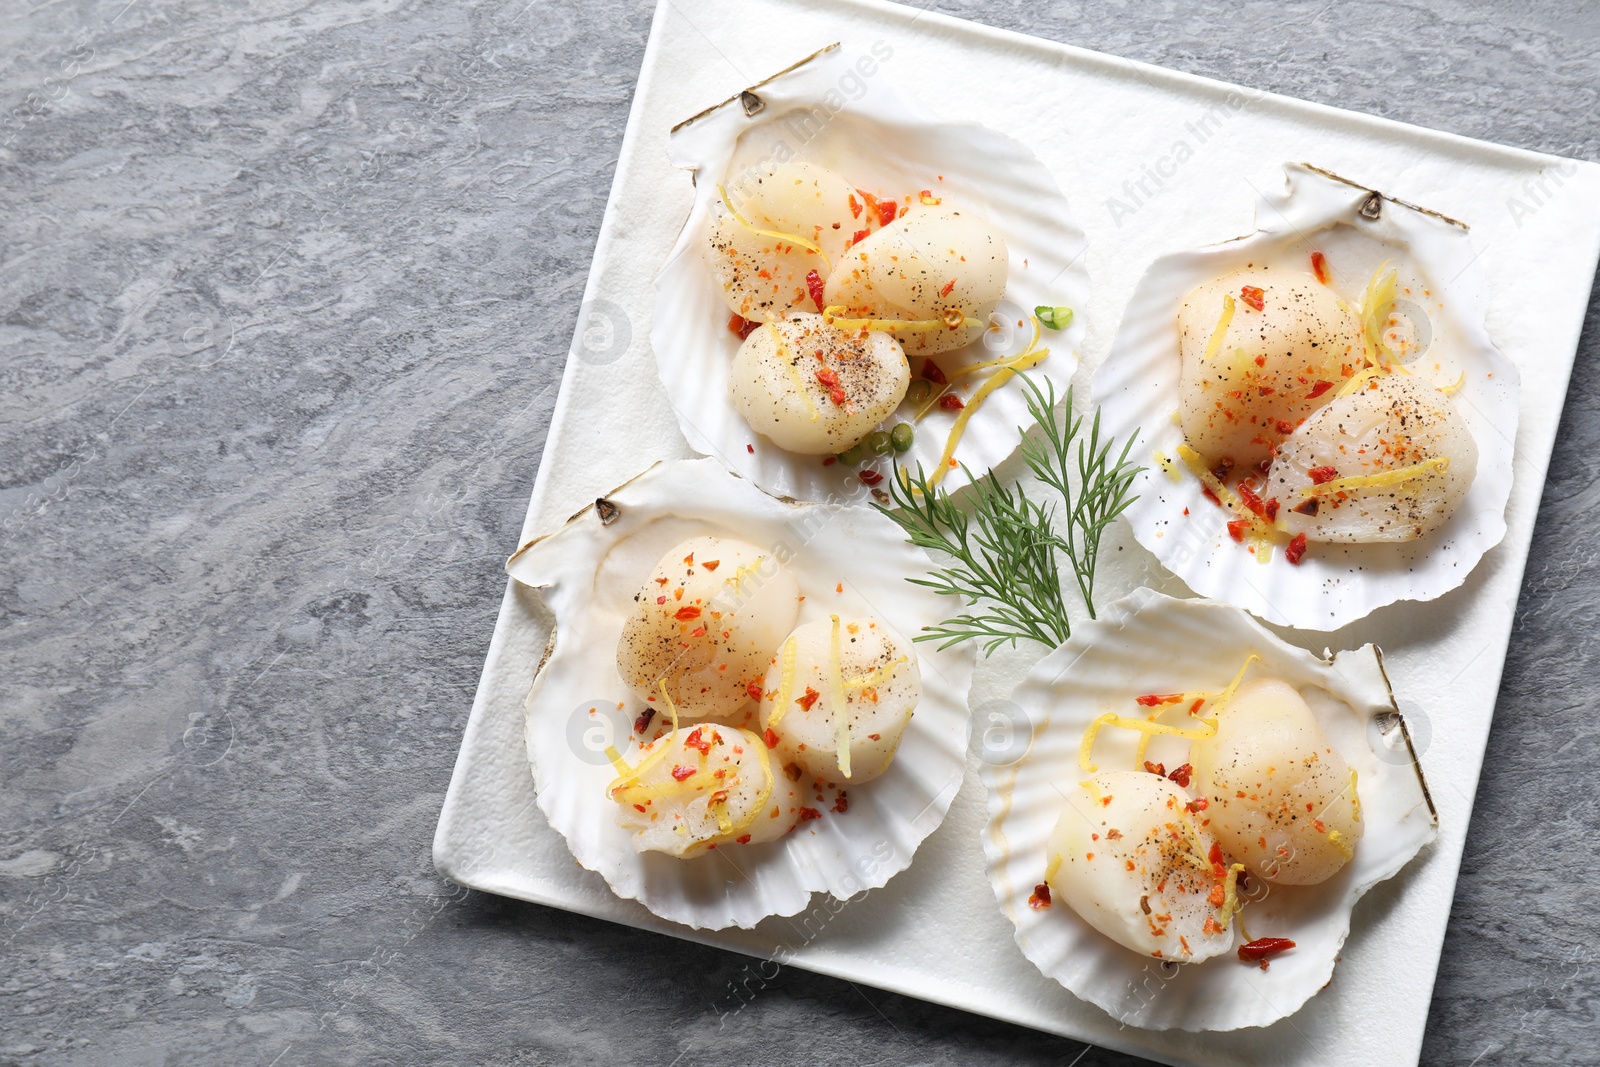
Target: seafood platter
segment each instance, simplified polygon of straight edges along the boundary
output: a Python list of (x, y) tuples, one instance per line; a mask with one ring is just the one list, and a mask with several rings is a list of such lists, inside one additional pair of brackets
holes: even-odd
[[(1416, 1062), (1535, 511), (1600, 245), (1600, 168), (1399, 126), (874, 2), (846, 3), (827, 14), (765, 0), (769, 42), (718, 65), (721, 48), (670, 4), (660, 6), (528, 517), (434, 845), (438, 869), (457, 882), (840, 976), (1173, 1063)], [(1555, 169), (1567, 194), (1530, 220), (1504, 217), (1505, 189)]]

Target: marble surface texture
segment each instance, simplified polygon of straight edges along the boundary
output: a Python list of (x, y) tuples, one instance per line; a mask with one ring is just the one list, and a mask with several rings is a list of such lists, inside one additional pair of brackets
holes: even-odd
[[(427, 4), (397, 0), (31, 0), (0, 11), (0, 1064), (570, 1063), (727, 1063), (1126, 1064), (1129, 1058), (788, 968), (720, 1033), (711, 1007), (743, 962), (713, 949), (454, 888), (433, 873), (429, 845), (534, 475), (651, 18), (645, 0)], [(1600, 827), (1599, 644), (1600, 303), (1592, 303), (1539, 521), (1429, 1025), (1424, 1062), (1455, 1065), (1595, 1063), (1600, 1019), (1600, 932), (1589, 833)], [(1494, 141), (1600, 161), (1600, 7), (1541, 0), (1041, 3), (934, 0), (938, 10), (1138, 59)]]

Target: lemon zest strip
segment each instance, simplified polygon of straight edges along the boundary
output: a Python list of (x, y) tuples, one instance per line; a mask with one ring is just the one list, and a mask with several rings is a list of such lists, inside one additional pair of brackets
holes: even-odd
[(773, 331), (779, 360), (784, 366), (798, 394), (805, 404), (809, 417), (809, 421), (816, 422), (819, 418), (819, 414), (795, 362), (790, 358), (787, 344), (781, 332), (774, 327)]
[(1105, 712), (1093, 721), (1080, 742), (1079, 761), (1081, 769), (1088, 773), (1095, 773), (1099, 768), (1091, 761), (1093, 746), (1101, 728), (1108, 725), (1141, 732), (1148, 735), (1157, 734), (1175, 736), (1193, 740), (1208, 738), (1217, 733), (1214, 719), (1201, 718), (1201, 726), (1189, 728), (1178, 727), (1147, 720), (1124, 717), (1112, 712)]
[(1235, 312), (1236, 305), (1232, 293), (1224, 294), (1222, 312), (1218, 322), (1207, 344), (1203, 358), (1207, 361), (1211, 360), (1218, 352), (1222, 344)]
[(783, 645), (782, 658), (781, 677), (779, 689), (773, 710), (767, 721), (767, 728), (775, 728), (787, 711), (791, 700), (795, 675), (795, 663), (797, 652), (797, 643), (795, 638), (791, 637)]
[(834, 718), (835, 743), (838, 750), (837, 763), (841, 774), (847, 779), (851, 777), (851, 770), (849, 721), (841, 659), (840, 617), (832, 614), (829, 656), (829, 696)]
[(821, 256), (831, 274), (832, 268), (831, 261), (818, 244), (797, 235), (793, 234), (759, 228), (753, 225), (739, 212), (732, 205), (726, 189), (719, 183), (717, 187), (723, 205), (730, 214), (741, 226), (759, 235), (775, 238), (807, 249)]
[(844, 679), (844, 685), (849, 688), (864, 688), (881, 684), (889, 678), (900, 665), (909, 661), (908, 656), (902, 655), (889, 664), (853, 679)]
[(1414, 464), (1370, 475), (1362, 475), (1340, 478), (1302, 488), (1299, 493), (1303, 499), (1368, 488), (1380, 488), (1398, 484), (1436, 472), (1442, 473), (1449, 468), (1449, 456), (1441, 456)]
[[(823, 312), (824, 321), (829, 325), (846, 332), (861, 330), (912, 334), (935, 333), (941, 330), (963, 329), (973, 321), (957, 308), (952, 308), (950, 314), (936, 319), (894, 319), (849, 317), (842, 314), (848, 309), (842, 305), (828, 305)], [(959, 321), (955, 317), (956, 313), (960, 315)]]
[(949, 434), (946, 446), (936, 467), (929, 479), (930, 487), (938, 484), (950, 468), (950, 462), (971, 417), (989, 396), (1022, 370), (1029, 369), (1041, 362), (1049, 355), (1049, 348), (1030, 349), (1001, 367), (975, 391), (958, 414)]

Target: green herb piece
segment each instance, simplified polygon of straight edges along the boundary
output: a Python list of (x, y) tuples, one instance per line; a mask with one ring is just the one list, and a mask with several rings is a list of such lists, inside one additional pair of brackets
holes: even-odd
[(1062, 497), (1060, 507), (1031, 499), (1020, 486), (1005, 487), (991, 470), (973, 481), (970, 514), (954, 503), (947, 491), (930, 485), (920, 464), (915, 475), (900, 467), (889, 485), (894, 508), (873, 505), (903, 528), (912, 544), (950, 556), (953, 561), (912, 582), (963, 599), (971, 610), (925, 629), (914, 640), (940, 642), (941, 649), (969, 639), (982, 640), (985, 654), (1024, 638), (1052, 646), (1065, 642), (1071, 634), (1059, 559), (1065, 557), (1089, 616), (1094, 617), (1094, 574), (1103, 533), (1134, 500), (1130, 483), (1141, 469), (1128, 464), (1131, 439), (1113, 459), (1113, 440), (1101, 435), (1097, 412), (1084, 440), (1084, 417), (1072, 415), (1072, 391), (1068, 391), (1063, 412), (1057, 412), (1054, 385), (1047, 380), (1043, 389), (1026, 374), (1019, 375), (1027, 392), (1027, 405), (1041, 431), (1035, 439), (1023, 438), (1022, 455), (1033, 474)]
[(1041, 325), (1049, 329), (1056, 330), (1064, 329), (1071, 323), (1074, 313), (1072, 307), (1062, 306), (1038, 306), (1033, 310)]
[[(1096, 566), (1103, 534), (1136, 499), (1131, 482), (1145, 468), (1129, 464), (1129, 454), (1138, 431), (1134, 431), (1113, 460), (1114, 439), (1101, 434), (1099, 409), (1095, 410), (1086, 441), (1081, 438), (1085, 417), (1072, 415), (1072, 391), (1069, 387), (1061, 416), (1056, 412), (1054, 385), (1046, 380), (1046, 391), (1024, 376), (1029, 410), (1039, 424), (1041, 435), (1031, 440), (1024, 434), (1020, 451), (1033, 474), (1062, 497), (1068, 527), (1059, 545), (1071, 563), (1083, 602), (1091, 618), (1095, 617), (1093, 593)], [(1076, 441), (1077, 494), (1075, 499), (1068, 455)]]

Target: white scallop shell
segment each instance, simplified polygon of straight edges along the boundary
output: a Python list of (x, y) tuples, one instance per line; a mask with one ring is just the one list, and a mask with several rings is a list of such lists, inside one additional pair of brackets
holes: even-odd
[(906, 581), (925, 574), (930, 562), (889, 519), (870, 509), (777, 501), (709, 459), (658, 464), (571, 519), (560, 531), (523, 546), (506, 565), (511, 577), (536, 590), (555, 619), (551, 643), (526, 701), (526, 740), (540, 807), (583, 867), (599, 872), (618, 896), (638, 900), (660, 917), (696, 928), (750, 927), (766, 916), (795, 914), (818, 891), (843, 899), (881, 885), (909, 864), (917, 847), (941, 822), (963, 779), (968, 722), (966, 698), (973, 667), (972, 651), (917, 645), (924, 692), (889, 772), (849, 791), (849, 812), (806, 822), (776, 843), (723, 848), (690, 861), (633, 850), (630, 835), (618, 827), (606, 789), (616, 775), (603, 753), (609, 743), (625, 751), (633, 719), (643, 708), (618, 675), (615, 650), (635, 593), (664, 552), (694, 535), (721, 535), (768, 548), (794, 575), (803, 594), (799, 623), (838, 613), (874, 613), (908, 638), (950, 612), (944, 597)]
[[(1381, 654), (1372, 644), (1323, 660), (1285, 643), (1237, 608), (1202, 600), (1179, 600), (1140, 588), (1076, 630), (1068, 642), (1038, 662), (1012, 694), (1011, 744), (993, 747), (986, 736), (982, 769), (989, 815), (983, 841), (991, 885), (1024, 953), (1043, 973), (1126, 1024), (1150, 1029), (1225, 1030), (1266, 1025), (1295, 1012), (1328, 982), (1349, 929), (1352, 907), (1371, 886), (1398, 873), (1436, 834), (1437, 820), (1384, 673)], [(1256, 676), (1275, 675), (1300, 689), (1326, 733), (1356, 772), (1365, 826), (1353, 859), (1333, 878), (1315, 887), (1268, 887), (1260, 881), (1242, 915), (1253, 936), (1286, 936), (1297, 948), (1272, 960), (1269, 971), (1241, 963), (1233, 952), (1198, 964), (1166, 965), (1125, 948), (1089, 926), (1060, 897), (1045, 909), (1030, 908), (1027, 898), (1046, 873), (1046, 841), (1065, 803), (1057, 786), (1082, 779), (1078, 761), (1080, 737), (1095, 717), (1112, 709), (1126, 714), (1137, 694), (1222, 689), (1251, 651), (1263, 657)], [(1130, 731), (1107, 730), (1095, 748), (1099, 767), (1133, 766), (1134, 738)], [(1174, 766), (1184, 762), (1185, 742), (1160, 736), (1150, 744), (1149, 758)]]
[[(896, 92), (881, 69), (864, 77), (856, 65), (865, 60), (837, 45), (675, 128), (668, 147), (673, 164), (694, 170), (695, 202), (682, 233), (658, 278), (651, 342), (666, 391), (690, 447), (718, 459), (771, 494), (802, 500), (862, 500), (866, 495), (853, 469), (784, 451), (751, 429), (729, 401), (729, 369), (740, 340), (726, 328), (730, 314), (701, 255), (702, 238), (719, 183), (785, 148), (782, 158), (817, 163), (839, 172), (861, 188), (910, 191), (930, 187), (951, 206), (969, 205), (997, 226), (1009, 248), (1009, 279), (1005, 297), (981, 342), (939, 357), (943, 366), (1021, 353), (1031, 329), (1020, 327), (1037, 305), (1070, 306), (1077, 312), (1067, 330), (1045, 333), (1051, 355), (1029, 373), (1053, 381), (1062, 395), (1077, 367), (1089, 294), (1085, 238), (1048, 170), (1023, 143), (979, 124), (942, 122)], [(1018, 428), (1032, 425), (1020, 384), (1012, 383), (993, 392), (968, 424), (955, 458), (979, 474), (1008, 457), (1020, 442)], [(936, 409), (917, 425), (915, 444), (900, 460), (932, 470), (942, 454), (954, 414)], [(952, 491), (968, 482), (963, 470), (951, 469), (943, 484)], [(760, 101), (755, 115), (747, 115), (745, 97)], [(854, 85), (866, 85), (858, 99), (846, 95)], [(905, 406), (884, 427), (907, 418)]]
[[(1490, 296), (1465, 226), (1303, 165), (1289, 164), (1285, 191), (1265, 195), (1257, 210), (1257, 233), (1224, 244), (1159, 257), (1137, 285), (1109, 354), (1093, 376), (1093, 392), (1107, 429), (1122, 441), (1138, 429), (1133, 455), (1147, 468), (1133, 484), (1140, 497), (1126, 513), (1137, 540), (1197, 593), (1237, 605), (1272, 623), (1316, 630), (1333, 630), (1397, 600), (1431, 600), (1458, 586), (1506, 532), (1504, 513), (1513, 477), (1513, 449), (1519, 410), (1518, 371), (1489, 338), (1483, 323)], [(1464, 371), (1466, 382), (1452, 398), (1480, 449), (1477, 475), (1468, 494), (1446, 526), (1414, 542), (1360, 545), (1313, 543), (1299, 566), (1288, 564), (1281, 551), (1265, 566), (1227, 535), (1227, 514), (1202, 497), (1200, 484), (1186, 472), (1175, 484), (1151, 458), (1157, 449), (1174, 458), (1183, 434), (1171, 417), (1179, 405), (1178, 306), (1190, 289), (1254, 262), (1307, 270), (1313, 249), (1326, 254), (1336, 289), (1354, 309), (1374, 268), (1392, 258), (1401, 292), (1426, 313), (1432, 344), (1409, 366), (1440, 384), (1452, 384)], [(1378, 206), (1378, 217), (1370, 220), (1362, 210), (1369, 202)]]

